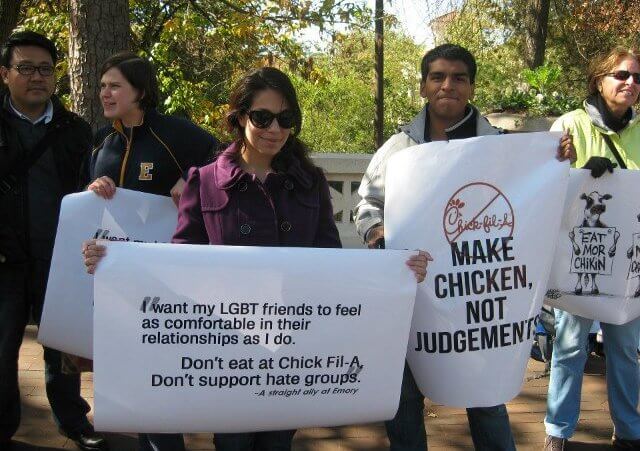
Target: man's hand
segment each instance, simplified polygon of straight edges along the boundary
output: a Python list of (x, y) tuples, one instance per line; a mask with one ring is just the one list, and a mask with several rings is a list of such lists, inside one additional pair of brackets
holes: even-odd
[(384, 238), (384, 225), (378, 225), (371, 228), (367, 234), (367, 240), (366, 245), (367, 243), (368, 248), (377, 248), (377, 241)]
[(573, 146), (572, 135), (565, 131), (560, 139), (557, 151), (556, 157), (559, 161), (563, 161), (569, 159), (570, 163), (574, 163), (577, 159), (575, 147)]
[(88, 185), (87, 190), (91, 190), (99, 196), (105, 199), (112, 199), (115, 193), (116, 189), (116, 185), (110, 177), (106, 176), (103, 176), (98, 178)]
[(185, 182), (182, 177), (180, 177), (170, 191), (171, 196), (177, 208), (179, 206), (179, 202), (186, 183)]

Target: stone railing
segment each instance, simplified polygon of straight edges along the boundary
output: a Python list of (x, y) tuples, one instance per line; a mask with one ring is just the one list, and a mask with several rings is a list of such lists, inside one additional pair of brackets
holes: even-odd
[(344, 247), (351, 248), (363, 247), (362, 241), (357, 235), (353, 218), (353, 209), (360, 199), (357, 193), (362, 177), (373, 155), (367, 154), (314, 153), (312, 156), (313, 162), (324, 170), (328, 180), (333, 203), (334, 215), (341, 239)]
[[(353, 209), (360, 200), (357, 191), (364, 173), (371, 159), (371, 154), (316, 153), (312, 155), (313, 161), (325, 171), (329, 183), (333, 203), (334, 215), (344, 247), (353, 248), (363, 247), (362, 241), (357, 235), (353, 218)], [(522, 132), (543, 131), (548, 130), (555, 118), (528, 118), (522, 115), (502, 113), (495, 113), (487, 115), (492, 125), (512, 131)]]

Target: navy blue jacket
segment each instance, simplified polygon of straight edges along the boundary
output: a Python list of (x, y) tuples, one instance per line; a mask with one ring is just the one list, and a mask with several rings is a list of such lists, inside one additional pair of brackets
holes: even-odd
[(206, 131), (185, 119), (160, 114), (153, 110), (146, 110), (142, 124), (128, 129), (124, 127), (120, 121), (115, 121), (111, 126), (101, 129), (96, 136), (96, 145), (91, 155), (86, 176), (86, 184), (102, 176), (108, 176), (120, 187), (155, 194), (169, 196), (171, 189), (179, 178), (185, 175), (190, 167), (201, 166), (207, 162), (218, 144), (217, 140)]

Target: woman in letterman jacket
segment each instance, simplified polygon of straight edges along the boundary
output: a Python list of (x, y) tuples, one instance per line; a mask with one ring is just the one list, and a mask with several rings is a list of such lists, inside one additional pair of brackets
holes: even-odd
[[(177, 206), (184, 184), (183, 178), (191, 167), (204, 165), (219, 143), (213, 136), (187, 120), (157, 113), (158, 93), (156, 74), (150, 62), (132, 53), (125, 52), (116, 54), (105, 61), (101, 69), (100, 98), (106, 118), (112, 120), (112, 125), (97, 132), (96, 146), (93, 150), (88, 167), (87, 189), (106, 199), (112, 199), (118, 187), (165, 196), (171, 195)], [(139, 434), (140, 451), (184, 451), (184, 443), (182, 434)], [(96, 240), (88, 240), (82, 245), (85, 258), (97, 247)]]
[(106, 119), (112, 120), (112, 124), (98, 131), (90, 161), (87, 188), (106, 198), (111, 198), (117, 187), (166, 196), (172, 196), (177, 205), (188, 169), (194, 166), (202, 166), (212, 154), (218, 141), (206, 131), (185, 119), (163, 115), (157, 112), (158, 92), (155, 71), (148, 61), (132, 53), (124, 52), (115, 55), (106, 60), (101, 70), (100, 97)]

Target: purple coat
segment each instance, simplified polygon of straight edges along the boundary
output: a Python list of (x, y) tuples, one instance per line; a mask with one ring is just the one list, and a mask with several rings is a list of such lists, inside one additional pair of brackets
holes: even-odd
[(229, 146), (213, 163), (200, 168), (192, 168), (180, 201), (178, 223), (173, 239), (173, 243), (262, 246), (321, 247), (342, 247), (334, 219), (327, 181), (320, 169), (311, 173), (302, 168), (296, 158), (285, 173), (269, 173), (263, 183), (256, 177), (243, 171), (236, 159), (237, 145)]

